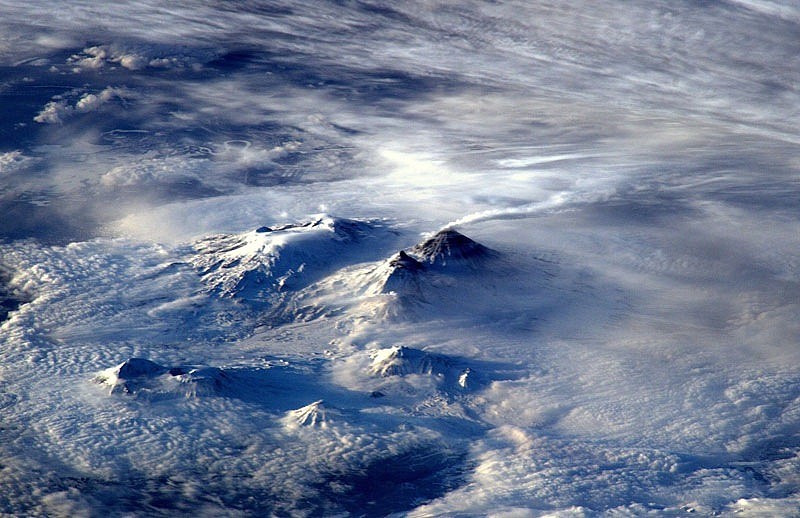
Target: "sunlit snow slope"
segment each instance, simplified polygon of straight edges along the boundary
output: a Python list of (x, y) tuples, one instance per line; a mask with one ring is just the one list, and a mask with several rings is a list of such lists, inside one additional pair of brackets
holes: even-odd
[(0, 0), (0, 334), (0, 516), (590, 516), (689, 515), (800, 516), (800, 476), (800, 6), (778, 1), (378, 2), (97, 2)]

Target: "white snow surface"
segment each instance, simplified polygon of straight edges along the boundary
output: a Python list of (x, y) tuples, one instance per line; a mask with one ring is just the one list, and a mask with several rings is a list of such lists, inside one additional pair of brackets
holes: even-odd
[(169, 2), (0, 1), (0, 95), (9, 112), (0, 121), (0, 345), (0, 516), (800, 516), (800, 159), (800, 10), (789, 1), (404, 2)]

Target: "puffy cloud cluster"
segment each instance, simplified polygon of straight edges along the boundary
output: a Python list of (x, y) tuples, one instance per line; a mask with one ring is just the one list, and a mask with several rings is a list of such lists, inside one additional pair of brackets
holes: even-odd
[(75, 110), (78, 112), (88, 112), (93, 111), (112, 99), (112, 98), (120, 96), (120, 89), (109, 87), (96, 94), (89, 93), (82, 96), (75, 105)]
[(71, 105), (68, 99), (58, 98), (55, 100), (48, 102), (45, 106), (33, 120), (40, 123), (55, 124), (62, 123), (67, 118), (76, 113), (86, 113), (95, 111), (110, 101), (115, 98), (121, 98), (125, 93), (123, 89), (115, 87), (108, 87), (97, 93), (84, 93), (75, 103)]
[(63, 120), (73, 109), (67, 105), (66, 101), (52, 101), (48, 103), (45, 106), (33, 120), (40, 123), (57, 124), (63, 122)]
[(81, 53), (73, 55), (67, 60), (67, 64), (72, 66), (72, 71), (77, 73), (118, 66), (133, 71), (141, 70), (147, 68), (191, 68), (200, 66), (214, 56), (214, 52), (186, 52), (185, 49), (169, 48), (165, 49), (148, 47), (134, 48), (111, 45), (99, 45), (85, 48)]
[(143, 68), (147, 63), (146, 59), (141, 55), (134, 53), (125, 53), (111, 48), (107, 46), (95, 46), (84, 49), (82, 53), (74, 55), (69, 58), (68, 63), (74, 65), (73, 71), (78, 72), (86, 70), (96, 70), (102, 68), (108, 63), (117, 63), (121, 66), (130, 70), (137, 70)]

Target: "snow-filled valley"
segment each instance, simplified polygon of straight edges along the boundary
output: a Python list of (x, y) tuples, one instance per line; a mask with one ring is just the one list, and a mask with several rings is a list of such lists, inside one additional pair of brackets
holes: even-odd
[(800, 516), (800, 187), (800, 60), (800, 9), (789, 2), (408, 2), (257, 2), (221, 4), (149, 1), (102, 6), (87, 2), (0, 2), (0, 95), (7, 110), (0, 122), (0, 516)]

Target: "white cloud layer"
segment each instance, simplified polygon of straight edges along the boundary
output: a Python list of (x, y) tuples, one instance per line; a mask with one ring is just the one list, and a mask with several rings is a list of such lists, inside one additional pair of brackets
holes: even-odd
[[(165, 3), (152, 0), (116, 3), (0, 2), (0, 95), (8, 111), (0, 122), (0, 269), (0, 328), (0, 514), (23, 515), (486, 515), (491, 516), (790, 515), (800, 500), (799, 246), (800, 47), (797, 7), (774, 1), (686, 2), (653, 1), (404, 3), (358, 2)], [(445, 241), (438, 261), (426, 261), (422, 242), (444, 228), (457, 230), (493, 251), (466, 262), (464, 243)]]

